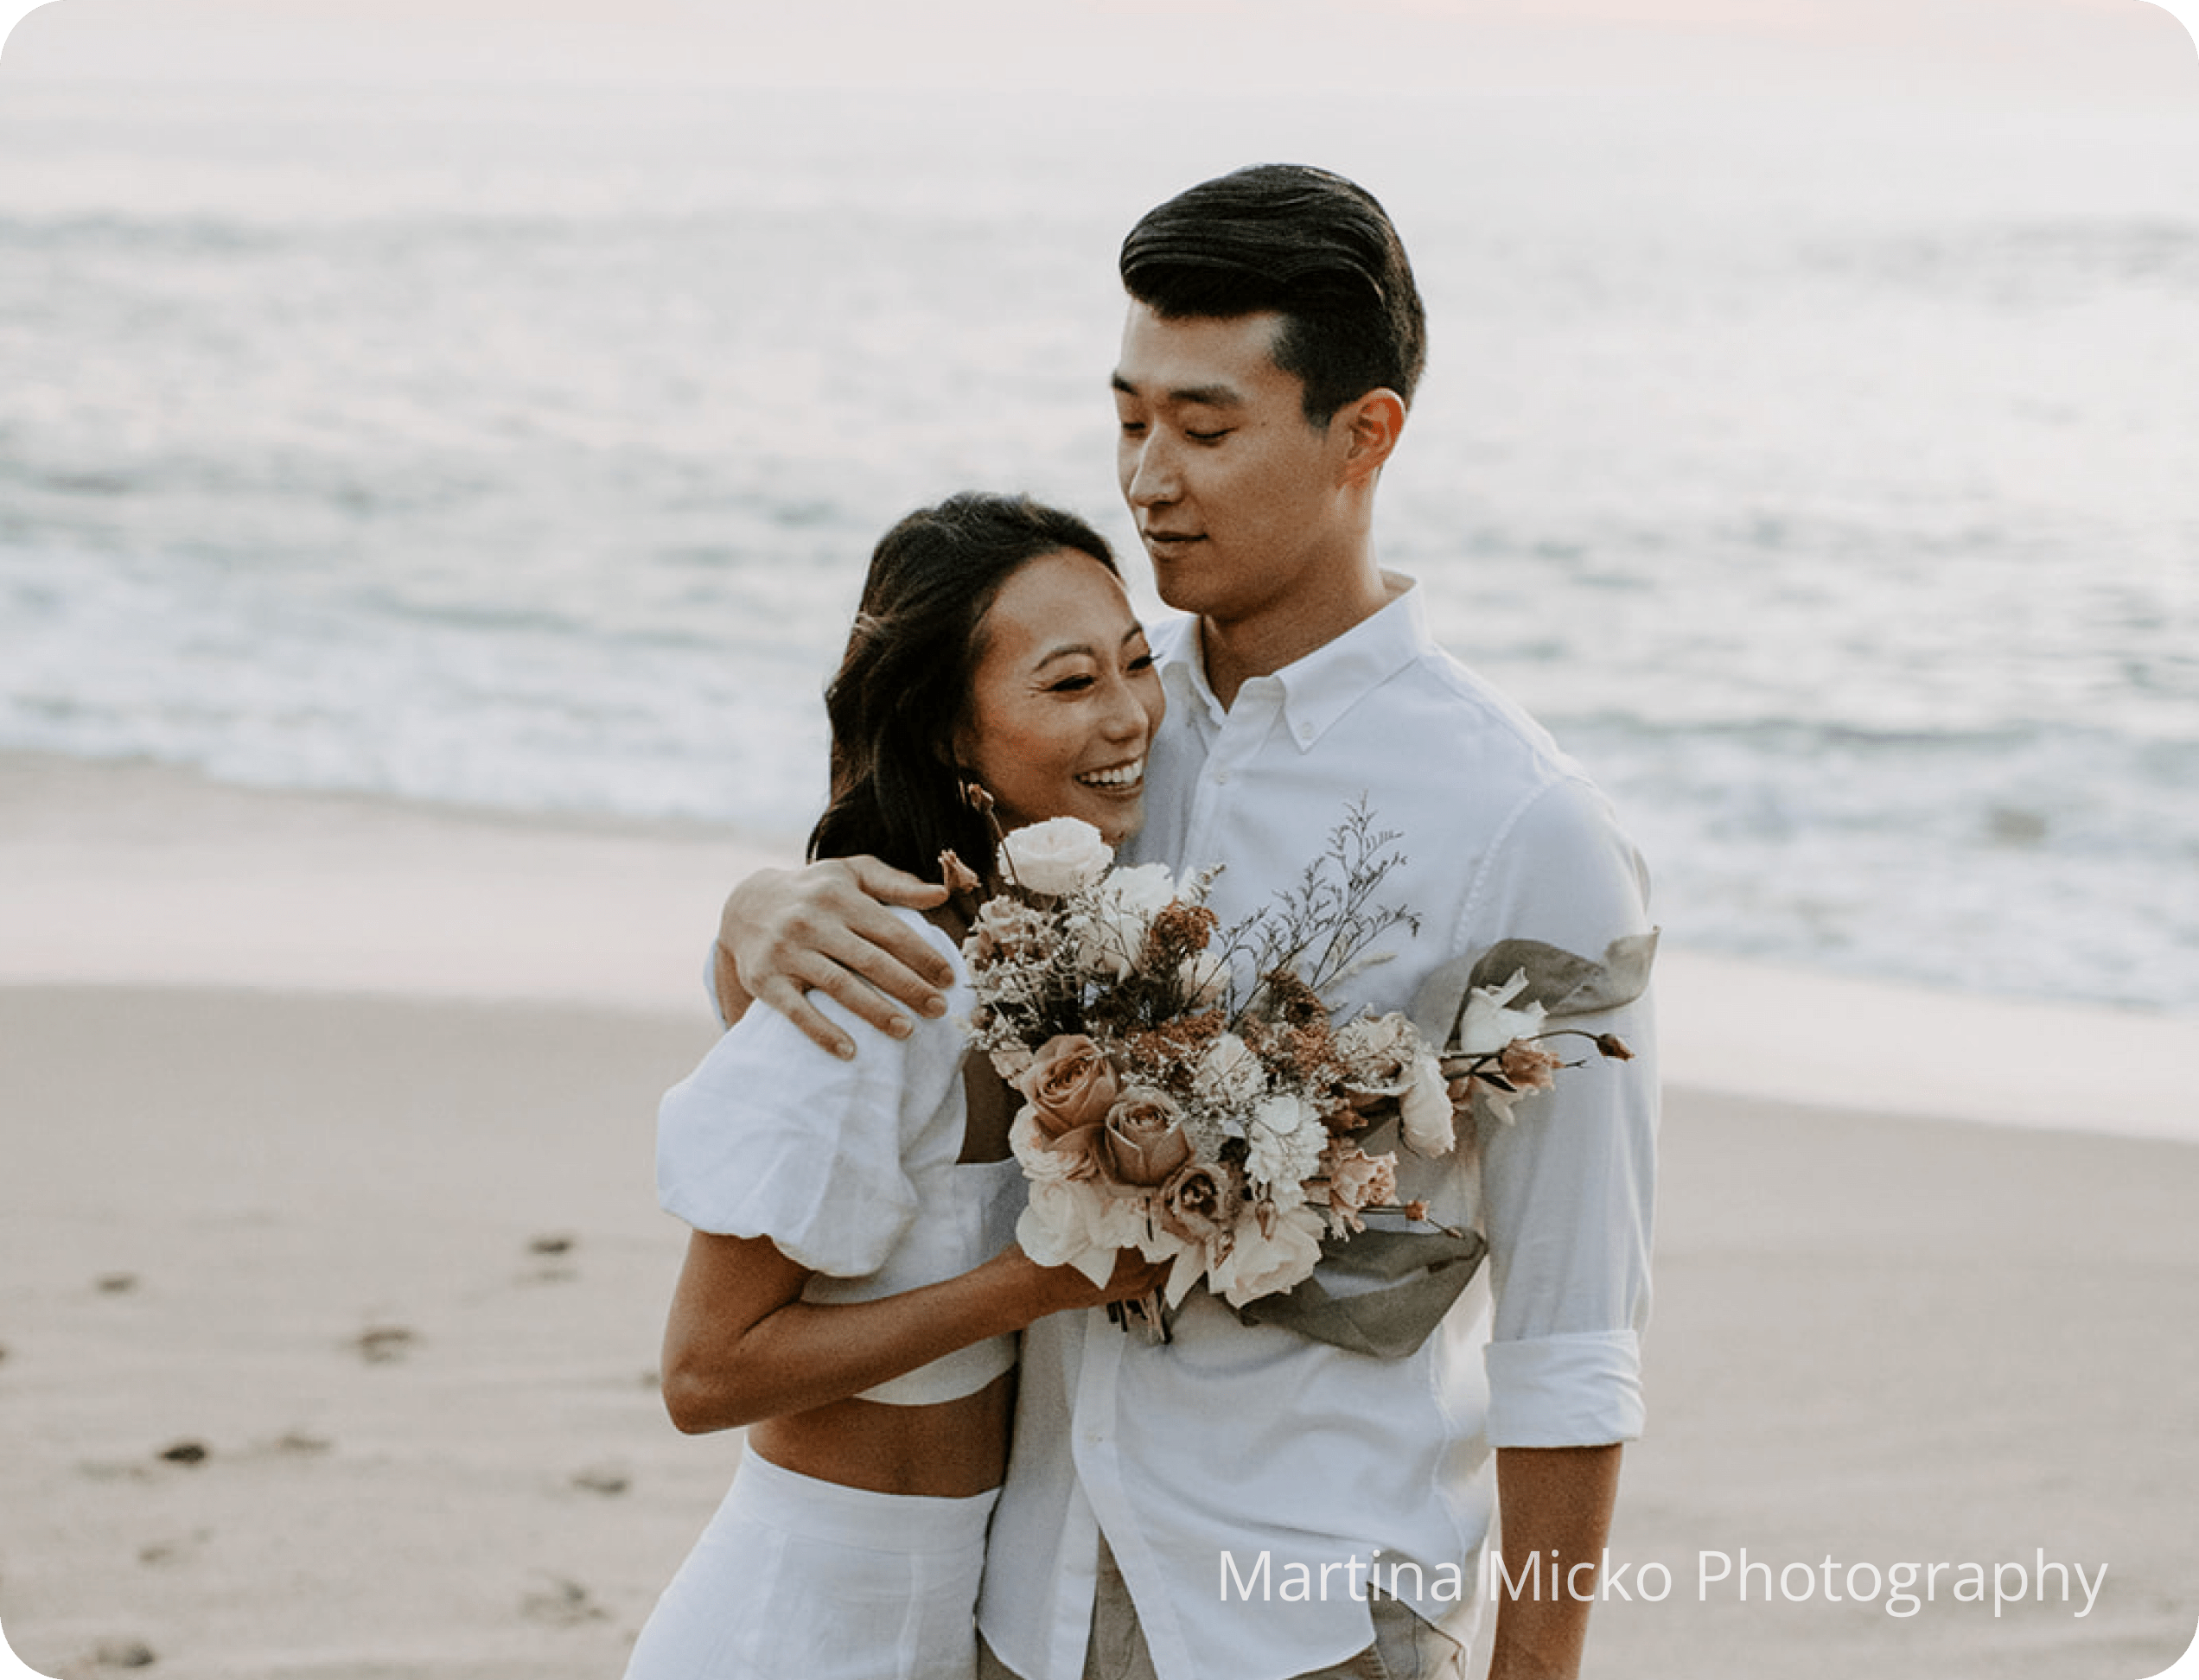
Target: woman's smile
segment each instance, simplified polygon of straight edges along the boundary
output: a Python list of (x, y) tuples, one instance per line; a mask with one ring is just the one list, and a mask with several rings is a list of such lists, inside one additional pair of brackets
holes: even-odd
[(1142, 820), (1145, 754), (1165, 708), (1160, 681), (1144, 634), (1118, 577), (1088, 555), (1062, 549), (1027, 563), (1002, 585), (981, 621), (967, 716), (954, 735), (959, 768), (991, 793), (1004, 828), (1066, 815), (1087, 820), (1114, 844), (1135, 831)]

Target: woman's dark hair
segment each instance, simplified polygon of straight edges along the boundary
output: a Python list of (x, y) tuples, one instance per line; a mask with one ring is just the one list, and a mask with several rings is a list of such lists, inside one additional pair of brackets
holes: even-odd
[(1119, 258), (1122, 281), (1131, 296), (1166, 319), (1231, 318), (1272, 310), (1284, 317), (1272, 352), (1278, 365), (1303, 383), (1303, 411), (1310, 424), (1323, 427), (1339, 408), (1376, 388), (1389, 388), (1409, 407), (1426, 358), (1424, 310), (1402, 243), (1385, 210), (1369, 193), (1342, 176), (1307, 166), (1266, 164), (1248, 167), (1190, 188), (1146, 213), (1126, 236)]
[(991, 825), (961, 797), (961, 773), (954, 761), (953, 735), (968, 706), (973, 672), (982, 652), (980, 623), (1005, 582), (1029, 562), (1063, 549), (1083, 552), (1120, 576), (1106, 542), (1082, 519), (1023, 497), (965, 492), (903, 517), (876, 544), (844, 659), (825, 696), (832, 729), (831, 800), (808, 838), (810, 859), (869, 854), (927, 879), (937, 875), (939, 853), (950, 849), (981, 874), (992, 863)]

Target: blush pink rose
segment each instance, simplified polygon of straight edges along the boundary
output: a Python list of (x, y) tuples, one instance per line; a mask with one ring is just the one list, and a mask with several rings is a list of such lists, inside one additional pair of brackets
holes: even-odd
[(1049, 1037), (1014, 1084), (1036, 1110), (1039, 1131), (1050, 1142), (1086, 1128), (1099, 1126), (1120, 1095), (1116, 1076), (1103, 1051), (1087, 1035), (1076, 1034)]
[(1113, 1180), (1123, 1186), (1142, 1190), (1160, 1187), (1191, 1158), (1191, 1149), (1177, 1104), (1164, 1093), (1145, 1086), (1132, 1086), (1124, 1091), (1105, 1117), (1103, 1136), (1104, 1152)]

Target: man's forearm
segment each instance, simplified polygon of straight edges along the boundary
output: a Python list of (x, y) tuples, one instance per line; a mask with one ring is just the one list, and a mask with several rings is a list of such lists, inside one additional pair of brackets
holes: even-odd
[(1498, 1449), (1496, 1455), (1501, 1552), (1506, 1579), (1520, 1582), (1537, 1560), (1536, 1579), (1549, 1581), (1548, 1589), (1514, 1596), (1500, 1585), (1488, 1680), (1572, 1680), (1579, 1672), (1590, 1608), (1597, 1594), (1600, 1564), (1616, 1495), (1622, 1448), (1617, 1444), (1598, 1447)]

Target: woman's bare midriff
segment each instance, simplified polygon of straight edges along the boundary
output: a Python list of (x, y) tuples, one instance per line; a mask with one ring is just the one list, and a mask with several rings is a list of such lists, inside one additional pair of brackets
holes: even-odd
[(797, 1474), (869, 1491), (903, 1496), (957, 1498), (979, 1494), (998, 1486), (1004, 1477), (1013, 1408), (1015, 1374), (1011, 1370), (977, 1393), (935, 1404), (902, 1407), (851, 1397), (804, 1412), (762, 1420), (747, 1429), (747, 1449)]

